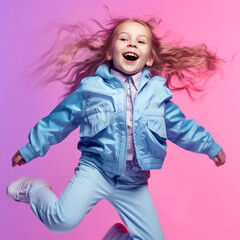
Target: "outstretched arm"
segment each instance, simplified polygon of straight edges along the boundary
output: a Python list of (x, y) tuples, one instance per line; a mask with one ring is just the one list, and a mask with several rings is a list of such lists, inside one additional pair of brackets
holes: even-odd
[(165, 115), (167, 134), (168, 139), (177, 145), (187, 150), (194, 152), (206, 154), (214, 161), (217, 166), (223, 165), (225, 162), (226, 156), (221, 147), (213, 140), (212, 135), (196, 122), (193, 120), (186, 119), (184, 115), (181, 111), (177, 105), (170, 101), (166, 102)]
[[(26, 146), (19, 149), (19, 154), (15, 154), (12, 161), (13, 162), (13, 166), (23, 164), (23, 161), (28, 162), (37, 157), (44, 156), (47, 152), (51, 145), (56, 144), (60, 142), (68, 136), (68, 134), (78, 127), (80, 123), (81, 114), (82, 110), (82, 104), (83, 102), (82, 97), (81, 86), (67, 97), (60, 103), (56, 107), (49, 115), (37, 122), (37, 123), (32, 129), (29, 134), (29, 141)], [(23, 160), (20, 159), (20, 155), (22, 156)]]

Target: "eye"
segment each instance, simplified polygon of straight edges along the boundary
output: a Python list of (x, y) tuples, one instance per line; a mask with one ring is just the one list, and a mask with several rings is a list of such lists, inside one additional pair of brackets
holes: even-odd
[(139, 40), (138, 43), (143, 44), (145, 44), (145, 41), (141, 40)]
[(120, 38), (121, 41), (127, 41), (127, 39), (125, 38)]

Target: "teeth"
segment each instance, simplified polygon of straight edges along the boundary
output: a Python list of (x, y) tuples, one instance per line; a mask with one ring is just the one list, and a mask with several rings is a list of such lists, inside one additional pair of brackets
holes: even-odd
[(136, 54), (132, 53), (127, 53), (123, 55), (126, 56), (132, 56), (138, 58), (138, 56)]

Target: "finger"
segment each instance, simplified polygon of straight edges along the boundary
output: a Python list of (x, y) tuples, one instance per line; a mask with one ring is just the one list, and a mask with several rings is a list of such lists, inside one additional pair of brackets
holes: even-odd
[(216, 166), (220, 166), (221, 164), (218, 158), (219, 157), (215, 157), (211, 160), (213, 160)]
[(217, 161), (218, 163), (218, 158), (216, 157), (215, 157), (212, 159), (216, 165)]
[(224, 158), (220, 158), (219, 161), (221, 164), (222, 166), (225, 162), (225, 159)]
[(223, 150), (222, 155), (220, 160), (222, 163), (223, 165), (226, 161), (226, 155), (224, 151)]
[(16, 158), (17, 156), (18, 154), (19, 156), (19, 151), (17, 151), (12, 158)]
[(226, 154), (222, 151), (221, 151), (218, 156), (217, 156), (219, 161), (221, 164), (222, 165), (225, 163), (226, 159)]
[(18, 150), (13, 156), (11, 160), (12, 161), (12, 165), (14, 165), (15, 160), (19, 154)]
[(22, 160), (17, 164), (21, 166), (22, 165), (26, 164), (25, 160)]

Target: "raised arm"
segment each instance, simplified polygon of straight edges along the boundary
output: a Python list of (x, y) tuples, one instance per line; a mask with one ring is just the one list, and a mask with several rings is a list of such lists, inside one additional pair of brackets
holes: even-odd
[(181, 111), (177, 105), (170, 101), (166, 102), (165, 118), (167, 131), (167, 135), (168, 139), (177, 145), (187, 150), (199, 153), (207, 154), (214, 161), (217, 166), (219, 166), (225, 163), (225, 158), (226, 158), (225, 154), (221, 148), (213, 139), (210, 133), (207, 131), (195, 121), (193, 120), (186, 119), (184, 115)]

